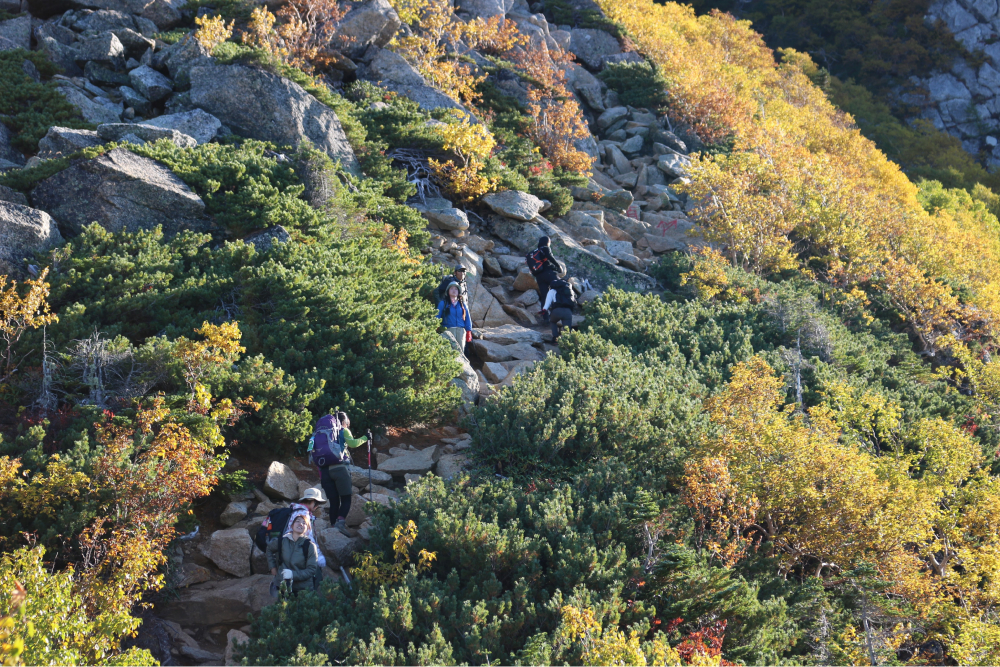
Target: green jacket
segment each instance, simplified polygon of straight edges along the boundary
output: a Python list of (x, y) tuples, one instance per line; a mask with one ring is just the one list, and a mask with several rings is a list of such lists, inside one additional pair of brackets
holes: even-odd
[(366, 435), (359, 438), (354, 438), (352, 432), (347, 428), (342, 428), (345, 440), (345, 445), (347, 448), (352, 449), (366, 443), (368, 439)]
[(305, 590), (311, 590), (313, 586), (313, 579), (319, 570), (317, 559), (316, 545), (304, 535), (297, 540), (293, 540), (290, 534), (286, 534), (279, 540), (272, 540), (268, 545), (266, 553), (269, 567), (278, 569), (274, 583), (280, 585), (282, 581), (282, 569), (290, 569), (293, 573), (292, 591)]

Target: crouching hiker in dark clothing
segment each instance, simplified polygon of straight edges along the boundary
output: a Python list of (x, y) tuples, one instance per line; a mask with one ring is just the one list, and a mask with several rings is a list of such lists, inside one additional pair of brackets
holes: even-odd
[[(538, 286), (538, 292), (541, 302), (545, 304), (552, 282), (557, 279), (558, 275), (565, 272), (564, 268), (553, 255), (550, 248), (550, 238), (546, 236), (541, 236), (538, 241), (537, 248), (526, 255), (527, 265)], [(548, 321), (548, 315), (547, 308), (543, 308), (542, 315), (544, 321)]]
[(558, 279), (552, 282), (543, 307), (543, 313), (548, 312), (552, 331), (553, 343), (557, 340), (560, 334), (561, 324), (568, 329), (572, 329), (573, 310), (577, 304), (575, 295), (571, 286), (566, 280)]
[(302, 590), (312, 590), (318, 569), (316, 545), (309, 539), (310, 520), (306, 512), (296, 516), (290, 523), (290, 527), (280, 540), (273, 540), (268, 544), (267, 555), (268, 564), (274, 577), (273, 584), (279, 588), (283, 583), (289, 593), (296, 594)]

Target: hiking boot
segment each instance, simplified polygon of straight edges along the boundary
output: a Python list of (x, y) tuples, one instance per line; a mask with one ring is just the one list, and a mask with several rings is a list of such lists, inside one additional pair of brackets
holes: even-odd
[(347, 527), (345, 518), (338, 518), (336, 522), (334, 523), (333, 528), (338, 530), (345, 535), (349, 536), (347, 532)]

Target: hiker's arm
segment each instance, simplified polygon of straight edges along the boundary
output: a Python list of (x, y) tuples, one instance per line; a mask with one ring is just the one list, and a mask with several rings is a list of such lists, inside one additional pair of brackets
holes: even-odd
[(367, 442), (367, 436), (362, 436), (359, 438), (354, 438), (350, 430), (344, 427), (343, 429), (346, 447), (353, 449)]
[(293, 569), (293, 581), (304, 581), (311, 580), (316, 574), (318, 570), (317, 559), (317, 552), (315, 544), (311, 541), (307, 541), (308, 546), (306, 567), (302, 569)]
[(439, 319), (443, 319), (443, 311), (445, 304), (443, 300), (439, 302), (438, 308), (438, 312), (437, 316)]
[(466, 331), (471, 331), (473, 327), (471, 319), (471, 315), (470, 311), (468, 307), (463, 309), (464, 316), (463, 323)]
[(545, 302), (543, 306), (543, 310), (549, 311), (555, 300), (556, 290), (551, 288), (550, 288), (546, 296)]

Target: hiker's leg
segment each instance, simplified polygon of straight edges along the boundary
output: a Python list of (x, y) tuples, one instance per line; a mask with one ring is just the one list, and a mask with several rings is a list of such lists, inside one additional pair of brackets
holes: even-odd
[(571, 328), (572, 324), (572, 310), (568, 308), (554, 308), (552, 311), (550, 316), (553, 336), (553, 341), (555, 342), (559, 335), (559, 329), (558, 325), (561, 324), (566, 328)]
[(335, 481), (329, 475), (329, 467), (321, 469), (321, 476), (320, 480), (321, 486), (330, 504), (329, 513), (329, 519), (331, 524), (335, 521), (339, 510), (340, 494), (338, 493)]
[(338, 518), (346, 518), (350, 510), (352, 502), (352, 495), (343, 495), (339, 497), (339, 509)]
[(455, 338), (458, 344), (459, 348), (464, 356), (465, 342), (465, 336), (466, 332), (464, 327), (447, 327), (447, 331), (449, 331)]
[(556, 340), (559, 334), (559, 321), (556, 316), (555, 311), (551, 311), (549, 315), (549, 321), (550, 323), (553, 342)]

